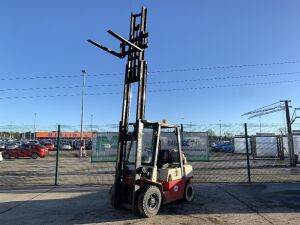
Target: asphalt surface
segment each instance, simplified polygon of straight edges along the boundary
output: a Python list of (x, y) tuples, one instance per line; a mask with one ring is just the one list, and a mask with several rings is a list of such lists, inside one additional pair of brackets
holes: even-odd
[(179, 201), (162, 207), (158, 215), (149, 219), (143, 219), (133, 215), (129, 210), (117, 210), (111, 207), (108, 200), (108, 194), (109, 186), (79, 187), (52, 187), (54, 186), (35, 188), (20, 188), (10, 189), (0, 188), (0, 225), (7, 225), (15, 224), (32, 225), (41, 224), (45, 225), (64, 224), (68, 225), (75, 224), (183, 224), (220, 224), (218, 225), (233, 224), (300, 224), (300, 183), (286, 183), (284, 184), (200, 184), (195, 185), (196, 194), (195, 199), (192, 203), (187, 203)]

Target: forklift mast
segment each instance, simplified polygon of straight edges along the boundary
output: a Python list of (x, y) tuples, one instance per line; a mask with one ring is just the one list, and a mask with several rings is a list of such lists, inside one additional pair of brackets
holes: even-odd
[[(146, 82), (147, 80), (147, 64), (145, 60), (145, 50), (148, 46), (148, 34), (146, 31), (146, 26), (147, 8), (142, 7), (141, 12), (137, 14), (131, 13), (130, 29), (129, 38), (128, 40), (110, 30), (106, 31), (121, 42), (120, 47), (120, 52), (113, 51), (105, 46), (92, 40), (87, 40), (92, 44), (111, 54), (120, 58), (127, 56), (127, 62), (125, 72), (125, 78), (123, 96), (123, 102), (121, 120), (119, 126), (119, 142), (117, 156), (115, 181), (114, 207), (120, 207), (122, 200), (122, 194), (124, 185), (126, 156), (128, 151), (128, 142), (135, 140), (136, 142), (136, 168), (139, 168), (141, 164), (141, 153), (140, 151), (141, 147), (142, 125), (141, 121), (145, 119)], [(134, 83), (138, 83), (138, 88), (136, 110), (136, 119), (133, 132), (129, 132), (129, 120), (131, 105), (131, 100), (132, 86)]]

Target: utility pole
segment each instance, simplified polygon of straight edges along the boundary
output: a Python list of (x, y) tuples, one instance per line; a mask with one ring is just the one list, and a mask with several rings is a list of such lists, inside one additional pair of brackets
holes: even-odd
[(288, 144), (290, 160), (290, 164), (292, 167), (296, 166), (295, 159), (294, 151), (293, 138), (291, 123), (289, 109), (289, 102), (291, 101), (286, 100), (284, 101), (286, 114), (287, 129), (288, 133), (287, 132), (288, 138)]
[(92, 129), (93, 125), (93, 114), (91, 114), (91, 126), (90, 124), (91, 134), (93, 131)]
[(37, 113), (35, 111), (34, 116), (34, 137), (33, 135), (35, 141), (36, 137), (36, 117)]
[(10, 132), (8, 133), (10, 134), (9, 137), (11, 141), (12, 137), (12, 123), (10, 121), (10, 127), (9, 125), (10, 129), (9, 127)]
[(251, 176), (250, 167), (249, 152), (248, 139), (247, 124), (248, 123), (244, 123), (245, 135), (246, 152), (247, 156), (246, 154), (247, 158), (247, 165), (248, 179), (248, 183), (251, 183)]
[(248, 119), (254, 118), (255, 117), (264, 115), (272, 113), (279, 111), (285, 110), (287, 127), (287, 133), (289, 153), (290, 161), (290, 165), (292, 166), (296, 166), (294, 151), (293, 138), (292, 129), (291, 124), (292, 126), (293, 121), (291, 121), (289, 110), (289, 103), (292, 101), (288, 100), (282, 100), (278, 102), (276, 102), (274, 103), (260, 108), (243, 114), (242, 116), (247, 115), (251, 115)]
[(219, 120), (219, 124), (220, 128), (219, 131), (219, 135), (220, 139), (219, 137), (219, 141), (220, 143), (222, 139), (221, 136), (221, 129), (222, 123), (221, 125), (221, 120)]
[(55, 175), (55, 186), (59, 185), (58, 184), (58, 171), (59, 163), (58, 165), (59, 159), (60, 143), (60, 125), (58, 125), (57, 138), (57, 147), (56, 156), (56, 160)]
[(86, 71), (84, 70), (82, 70), (82, 75), (83, 79), (82, 84), (82, 99), (81, 116), (81, 121), (80, 138), (80, 158), (86, 156), (85, 146), (83, 136), (83, 124), (84, 108), (84, 104), (85, 88), (85, 81)]
[(261, 116), (259, 116), (260, 129), (260, 137), (262, 132), (261, 129)]
[(183, 133), (184, 129), (184, 124), (183, 126), (184, 122), (184, 117), (182, 117), (181, 119), (182, 121), (181, 126), (181, 130)]
[(22, 124), (21, 131), (21, 139), (25, 139), (24, 136), (24, 124)]

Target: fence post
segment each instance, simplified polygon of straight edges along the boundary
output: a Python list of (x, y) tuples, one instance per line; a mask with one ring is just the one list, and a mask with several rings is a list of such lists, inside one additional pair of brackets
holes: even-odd
[(60, 125), (58, 125), (57, 140), (57, 144), (56, 159), (56, 163), (55, 178), (55, 186), (59, 185), (58, 184), (57, 182), (58, 178), (58, 165), (59, 167), (58, 162), (59, 158), (60, 144)]
[(248, 179), (248, 182), (251, 183), (251, 177), (250, 168), (249, 155), (249, 151), (248, 140), (247, 127), (247, 123), (244, 123), (245, 133), (246, 148), (247, 162)]
[(179, 125), (181, 126), (181, 132), (183, 132), (184, 131), (183, 124)]

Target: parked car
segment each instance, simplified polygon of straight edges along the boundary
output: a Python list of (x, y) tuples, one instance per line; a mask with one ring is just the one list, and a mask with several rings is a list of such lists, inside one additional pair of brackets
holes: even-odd
[(221, 143), (214, 145), (212, 148), (213, 151), (218, 152), (228, 152), (232, 153), (234, 151), (234, 147), (233, 144), (229, 143)]
[(1, 142), (0, 145), (0, 151), (6, 150), (5, 149), (5, 143)]
[(31, 140), (30, 139), (29, 144), (39, 144), (39, 141), (37, 140)]
[(74, 149), (79, 150), (81, 146), (81, 142), (79, 141), (74, 144)]
[(92, 143), (93, 145), (92, 141), (93, 140), (87, 140), (85, 143), (85, 149), (88, 150), (92, 150), (92, 146), (93, 148)]
[(8, 159), (12, 157), (16, 158), (23, 157), (30, 157), (34, 159), (36, 159), (39, 157), (43, 158), (44, 157), (47, 155), (48, 155), (48, 149), (44, 146), (37, 144), (26, 144), (14, 149), (6, 149), (3, 153), (3, 158)]
[(72, 148), (70, 144), (67, 144), (65, 143), (60, 145), (60, 150), (72, 150)]
[(5, 144), (5, 149), (8, 150), (15, 149), (19, 147), (19, 145), (15, 143), (9, 143)]
[(44, 145), (48, 150), (53, 151), (55, 147), (54, 144), (50, 143), (51, 142), (47, 142), (45, 143), (44, 144)]
[(23, 144), (23, 142), (21, 141), (15, 141), (14, 143), (19, 146)]

